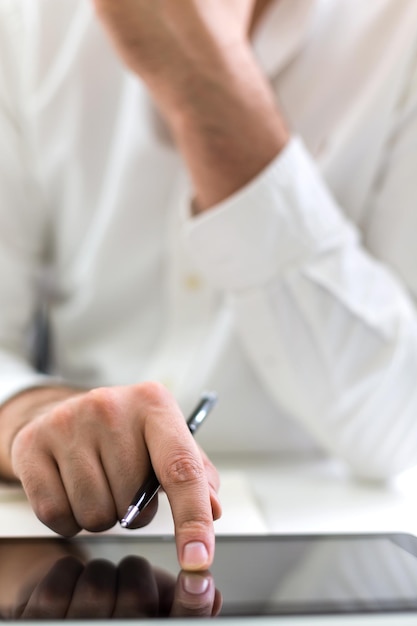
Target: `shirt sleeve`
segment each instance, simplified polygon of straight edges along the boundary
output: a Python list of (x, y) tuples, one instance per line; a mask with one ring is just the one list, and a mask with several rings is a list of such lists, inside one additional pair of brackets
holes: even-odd
[(21, 74), (16, 63), (18, 56), (13, 53), (12, 41), (17, 33), (18, 17), (11, 3), (3, 2), (1, 7), (0, 36), (0, 249), (0, 404), (24, 389), (52, 382), (49, 378), (40, 374), (31, 366), (30, 335), (37, 307), (37, 281), (43, 258), (43, 237), (44, 221), (40, 213), (39, 192), (31, 172), (30, 150), (23, 140), (22, 117), (20, 107)]
[[(197, 266), (211, 283), (229, 294), (241, 340), (259, 375), (277, 404), (290, 412), (328, 452), (346, 461), (356, 475), (370, 479), (384, 479), (415, 465), (417, 461), (417, 312), (409, 291), (390, 265), (381, 263), (362, 245), (359, 232), (346, 218), (329, 191), (317, 167), (300, 138), (295, 137), (281, 154), (249, 185), (205, 214), (184, 221), (184, 243)], [(417, 179), (414, 171), (417, 148), (417, 89), (410, 96), (389, 148), (395, 155), (395, 166), (387, 168), (375, 202), (381, 205), (396, 201), (404, 215), (416, 213)], [(415, 249), (415, 228), (410, 236)]]

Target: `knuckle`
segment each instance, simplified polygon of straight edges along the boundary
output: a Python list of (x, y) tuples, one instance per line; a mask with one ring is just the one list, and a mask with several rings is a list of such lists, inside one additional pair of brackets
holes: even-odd
[(162, 384), (156, 381), (146, 381), (135, 386), (136, 391), (140, 395), (141, 399), (147, 403), (152, 406), (164, 405), (172, 401), (172, 397), (170, 393), (166, 387)]
[(61, 433), (70, 437), (74, 421), (74, 411), (71, 403), (64, 402), (52, 408), (47, 417), (47, 424), (53, 433)]
[(90, 416), (99, 419), (110, 427), (116, 426), (119, 422), (119, 401), (120, 403), (119, 395), (116, 389), (108, 387), (101, 387), (90, 390), (86, 393), (83, 399), (83, 411), (86, 416)]
[(28, 461), (28, 453), (33, 447), (36, 436), (35, 429), (33, 423), (29, 423), (20, 429), (15, 435), (11, 443), (11, 450), (12, 458), (15, 462), (18, 458), (21, 461)]
[(167, 458), (165, 465), (162, 470), (162, 483), (168, 486), (173, 485), (182, 485), (193, 484), (201, 481), (205, 473), (204, 469), (199, 461), (189, 452), (178, 452), (170, 457)]
[(192, 519), (185, 520), (181, 520), (176, 532), (180, 533), (184, 541), (188, 541), (196, 537), (203, 537), (207, 535), (208, 529), (213, 529), (213, 520), (212, 516), (208, 513), (205, 515), (204, 513), (200, 512), (199, 516), (193, 515)]

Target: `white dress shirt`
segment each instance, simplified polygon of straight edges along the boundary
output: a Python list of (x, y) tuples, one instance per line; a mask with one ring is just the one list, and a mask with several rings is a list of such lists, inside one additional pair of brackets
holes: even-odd
[[(345, 460), (356, 475), (383, 477), (417, 464), (417, 251), (417, 4), (415, 0), (279, 0), (271, 5), (254, 34), (253, 49), (276, 93), (277, 100), (294, 133), (290, 144), (254, 181), (198, 218), (190, 215), (191, 184), (168, 131), (140, 80), (124, 69), (95, 18), (89, 0), (0, 0), (0, 399), (4, 401), (26, 387), (63, 382), (84, 387), (132, 383), (154, 378), (170, 387), (187, 413), (203, 388), (215, 388), (221, 401), (197, 437), (209, 452), (307, 453), (320, 449)], [(48, 313), (50, 329), (50, 375), (39, 375), (31, 365), (28, 339), (39, 304), (39, 277), (46, 267), (48, 274)]]

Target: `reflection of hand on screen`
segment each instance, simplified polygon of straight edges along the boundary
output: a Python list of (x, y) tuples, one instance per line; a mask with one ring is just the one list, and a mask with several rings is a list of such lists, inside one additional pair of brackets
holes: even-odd
[(40, 580), (44, 578), (56, 562), (61, 558), (71, 556), (82, 561), (86, 559), (81, 546), (60, 539), (44, 541), (35, 539), (14, 541), (1, 540), (0, 545), (0, 618), (8, 619), (12, 617), (17, 607), (22, 603), (22, 599), (27, 599)]
[(22, 587), (20, 596), (15, 605), (10, 610), (11, 617), (17, 619), (70, 619), (149, 618), (161, 616), (212, 616), (220, 610), (220, 596), (209, 573), (189, 573), (181, 572), (177, 580), (171, 574), (152, 567), (146, 559), (136, 556), (127, 556), (117, 565), (104, 559), (95, 559), (86, 563), (72, 555), (63, 557), (56, 561), (46, 574), (31, 585)]

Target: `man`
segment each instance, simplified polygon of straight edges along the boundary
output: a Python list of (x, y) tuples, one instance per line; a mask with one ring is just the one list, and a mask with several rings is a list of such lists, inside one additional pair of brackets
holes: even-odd
[[(417, 463), (416, 429), (417, 320), (412, 296), (417, 286), (414, 239), (416, 183), (413, 161), (417, 142), (416, 3), (412, 0), (340, 0), (336, 3), (325, 0), (184, 0), (180, 1), (112, 0), (2, 0), (0, 217), (1, 359), (0, 467), (3, 477), (20, 480), (39, 519), (61, 534), (72, 535), (82, 528), (100, 531), (120, 520), (151, 462), (172, 506), (180, 564), (187, 569), (205, 569), (213, 558), (213, 521), (220, 513), (217, 472), (188, 433), (183, 418), (203, 387), (217, 388), (221, 402), (198, 439), (208, 451), (327, 452), (345, 461), (354, 475), (382, 480)], [(32, 366), (27, 340), (39, 307), (39, 274), (47, 269), (48, 289), (42, 300), (49, 328), (48, 374), (42, 375)], [(155, 506), (138, 522), (148, 522)]]

